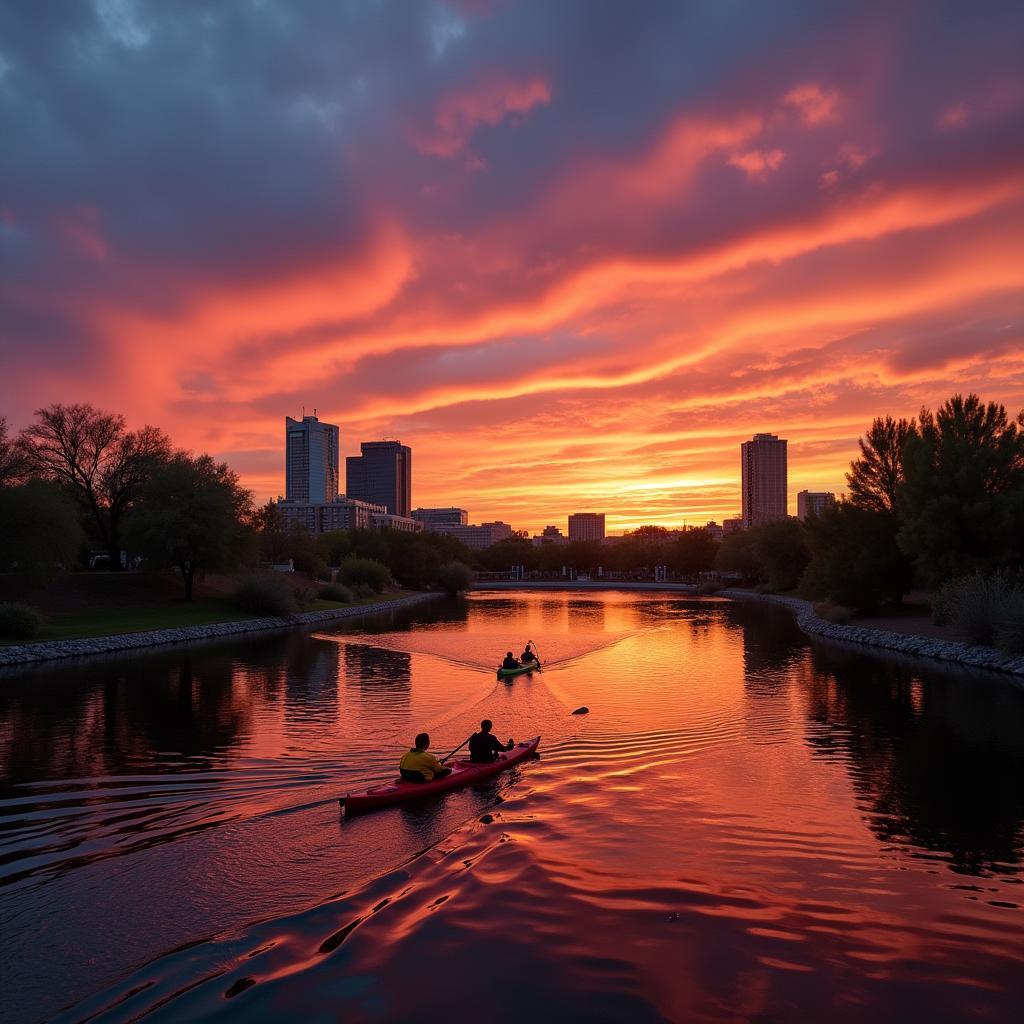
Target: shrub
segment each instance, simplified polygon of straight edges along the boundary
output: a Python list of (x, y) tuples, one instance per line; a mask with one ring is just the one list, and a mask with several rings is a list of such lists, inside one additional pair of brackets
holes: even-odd
[(361, 585), (368, 586), (373, 593), (380, 593), (390, 581), (391, 577), (390, 571), (386, 565), (370, 559), (352, 557), (344, 559), (338, 569), (337, 579), (347, 586), (355, 588)]
[(828, 601), (823, 601), (814, 604), (814, 611), (817, 616), (829, 622), (836, 624), (845, 624), (849, 623), (853, 616), (853, 611), (848, 607)]
[(344, 603), (352, 603), (355, 599), (354, 595), (348, 587), (340, 584), (330, 584), (320, 588), (317, 595), (320, 599)]
[(292, 592), (296, 606), (300, 609), (305, 609), (310, 607), (316, 600), (316, 594), (310, 587), (301, 586), (293, 586)]
[(32, 639), (38, 635), (43, 625), (43, 619), (41, 613), (32, 606), (20, 603), (11, 602), (9, 603), (0, 603), (0, 636), (9, 639)]
[(472, 585), (472, 571), (466, 564), (454, 561), (440, 567), (437, 576), (438, 584), (449, 594), (454, 595), (469, 590)]
[(994, 645), (1011, 654), (1024, 653), (1024, 581), (1006, 572), (987, 574), (977, 572), (952, 580), (942, 586), (933, 599), (933, 619), (937, 624), (954, 626), (973, 644)]
[(253, 576), (246, 579), (237, 587), (234, 596), (235, 603), (245, 610), (259, 615), (274, 616), (289, 616), (297, 610), (298, 605), (294, 586), (279, 576), (267, 576)]
[(997, 621), (993, 633), (994, 645), (1006, 653), (1012, 655), (1024, 655), (1024, 593), (1018, 591), (1017, 598), (1009, 602)]
[(365, 583), (359, 583), (352, 588), (355, 598), (361, 600), (376, 596), (377, 592), (369, 585)]
[(859, 613), (872, 613), (881, 606), (900, 603), (912, 582), (913, 570), (909, 559), (900, 550), (896, 542), (897, 520), (893, 513), (864, 509), (844, 502), (807, 519), (805, 530), (811, 557), (800, 583), (801, 595), (810, 599), (824, 599), (834, 604), (855, 609)]

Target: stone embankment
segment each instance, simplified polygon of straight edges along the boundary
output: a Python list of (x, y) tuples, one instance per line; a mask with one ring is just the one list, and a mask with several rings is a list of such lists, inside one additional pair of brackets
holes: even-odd
[(423, 593), (385, 602), (297, 614), (289, 617), (267, 617), (197, 626), (80, 639), (33, 643), (0, 647), (0, 667), (24, 665), (61, 659), (102, 655), (166, 645), (182, 644), (256, 632), (314, 625), (407, 607), (439, 597), (438, 593)]
[(784, 606), (792, 611), (801, 630), (808, 634), (834, 640), (891, 650), (902, 654), (935, 659), (1024, 677), (1024, 658), (1007, 655), (993, 648), (934, 638), (904, 634), (857, 625), (832, 623), (817, 615), (810, 601), (795, 598), (726, 588), (716, 595), (735, 599), (761, 601)]

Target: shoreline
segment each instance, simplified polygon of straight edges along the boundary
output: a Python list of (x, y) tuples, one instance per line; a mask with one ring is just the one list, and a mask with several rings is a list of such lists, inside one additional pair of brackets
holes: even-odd
[(195, 626), (136, 632), (70, 640), (40, 641), (0, 648), (0, 669), (45, 664), (63, 660), (99, 656), (214, 640), (237, 635), (295, 628), (379, 613), (398, 608), (405, 608), (445, 596), (442, 592), (416, 593), (394, 600), (371, 604), (301, 613), (286, 617), (265, 617)]
[[(759, 594), (739, 588), (726, 588), (706, 596), (746, 601), (758, 601), (784, 607), (792, 612), (799, 628), (808, 636), (866, 647), (901, 655), (930, 659), (967, 668), (988, 670), (1024, 679), (1024, 656), (1010, 656), (994, 648), (910, 633), (903, 633), (867, 626), (833, 623), (819, 617), (814, 611), (813, 603), (804, 599), (773, 594)], [(522, 583), (503, 581), (479, 585), (478, 590), (614, 590), (659, 591), (697, 596), (697, 587), (691, 584), (632, 581), (567, 581), (526, 581)]]
[(898, 654), (932, 659), (949, 664), (958, 664), (967, 668), (987, 670), (1024, 678), (1024, 656), (1013, 657), (994, 648), (914, 634), (901, 633), (864, 626), (828, 622), (816, 614), (812, 603), (803, 599), (771, 594), (760, 594), (731, 588), (717, 592), (716, 596), (737, 600), (758, 601), (784, 607), (792, 612), (801, 631), (810, 636), (888, 651)]

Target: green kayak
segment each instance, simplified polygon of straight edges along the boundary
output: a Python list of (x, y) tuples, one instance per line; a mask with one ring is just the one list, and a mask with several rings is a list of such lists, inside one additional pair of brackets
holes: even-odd
[(509, 669), (498, 667), (497, 674), (497, 678), (508, 678), (531, 672), (540, 668), (540, 664), (539, 659), (531, 662), (521, 664), (514, 668)]

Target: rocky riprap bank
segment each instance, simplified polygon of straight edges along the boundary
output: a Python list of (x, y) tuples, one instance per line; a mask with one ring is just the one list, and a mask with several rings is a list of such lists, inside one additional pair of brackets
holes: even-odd
[(787, 607), (794, 613), (798, 625), (805, 633), (830, 639), (891, 650), (908, 655), (928, 657), (978, 668), (1024, 676), (1024, 658), (1007, 655), (993, 648), (929, 637), (910, 635), (855, 625), (832, 623), (818, 616), (810, 602), (796, 598), (731, 589), (721, 590), (717, 595), (736, 599), (762, 601)]
[(303, 613), (287, 617), (267, 617), (197, 626), (80, 639), (33, 643), (0, 648), (0, 667), (22, 665), (54, 660), (109, 654), (137, 649), (215, 639), (234, 635), (332, 622), (337, 620), (403, 608), (442, 596), (437, 593), (423, 593), (391, 601), (343, 608)]

